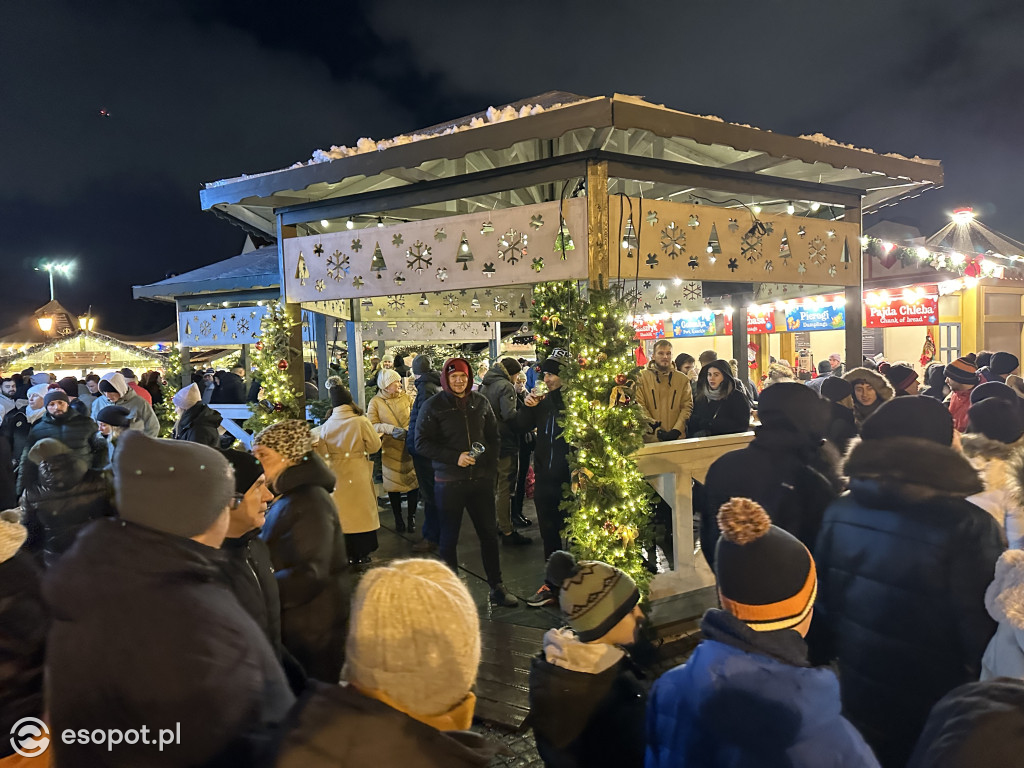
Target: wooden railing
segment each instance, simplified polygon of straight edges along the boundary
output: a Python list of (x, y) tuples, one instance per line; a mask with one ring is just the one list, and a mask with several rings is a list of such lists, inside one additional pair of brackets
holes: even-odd
[(655, 599), (687, 593), (714, 585), (715, 579), (703, 556), (694, 546), (692, 483), (694, 479), (703, 482), (712, 463), (723, 454), (745, 447), (753, 438), (753, 431), (744, 433), (646, 444), (635, 456), (639, 469), (658, 493), (672, 508), (672, 525), (674, 540), (674, 562), (672, 571), (657, 575), (651, 583), (651, 598)]

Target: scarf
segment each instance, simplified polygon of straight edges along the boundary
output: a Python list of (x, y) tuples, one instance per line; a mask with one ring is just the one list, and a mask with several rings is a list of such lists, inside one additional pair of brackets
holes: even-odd
[(30, 406), (27, 406), (25, 412), (29, 423), (33, 424), (39, 420), (46, 412), (45, 407), (38, 409), (34, 409)]
[(721, 385), (716, 389), (714, 389), (709, 386), (705, 387), (704, 394), (709, 401), (718, 401), (723, 399), (725, 387)]

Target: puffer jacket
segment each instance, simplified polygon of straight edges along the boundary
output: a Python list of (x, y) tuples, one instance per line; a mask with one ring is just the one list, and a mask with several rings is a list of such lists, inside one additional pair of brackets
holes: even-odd
[(877, 768), (878, 762), (861, 736), (841, 713), (839, 682), (831, 669), (810, 667), (805, 642), (794, 629), (759, 633), (724, 611), (710, 610), (700, 624), (705, 638), (686, 663), (662, 675), (653, 686), (648, 705), (646, 768), (674, 768), (681, 766), (725, 768), (749, 768), (753, 766), (784, 766), (788, 768)]
[(28, 458), (29, 452), (36, 443), (45, 438), (55, 439), (64, 444), (69, 450), (69, 455), (82, 460), (89, 467), (101, 468), (106, 464), (107, 452), (106, 445), (99, 433), (96, 422), (69, 409), (62, 417), (57, 417), (47, 412), (30, 430), (21, 458), (17, 489), (19, 497), (26, 489), (38, 483), (38, 466)]
[(1024, 550), (1010, 549), (1003, 553), (996, 565), (995, 578), (986, 591), (985, 606), (989, 614), (998, 624), (996, 632), (985, 651), (982, 661), (981, 681), (999, 677), (1009, 677), (1024, 680)]
[(979, 476), (967, 459), (951, 448), (924, 439), (898, 438), (854, 442), (844, 465), (851, 489), (827, 509), (814, 552), (820, 584), (810, 636), (812, 655), (818, 664), (837, 658), (845, 714), (861, 732), (885, 766), (904, 766), (932, 706), (952, 688), (979, 677), (982, 656), (996, 626), (984, 607), (984, 595), (1003, 547), (1001, 531), (991, 516), (965, 499), (983, 490)]
[(1020, 493), (1021, 471), (1024, 467), (1024, 438), (1010, 444), (990, 439), (979, 433), (968, 433), (961, 437), (962, 452), (980, 474), (985, 488), (983, 492), (972, 496), (968, 500), (991, 514), (1003, 531), (1010, 548), (1024, 548), (1024, 504)]
[(278, 496), (269, 509), (260, 536), (268, 546), (281, 600), (281, 623), (283, 644), (312, 677), (328, 682), (338, 682), (343, 659), (351, 585), (346, 580), (347, 560), (341, 528), (331, 495), (335, 485), (335, 477), (320, 457), (311, 451), (299, 463), (284, 470), (275, 480), (271, 490)]
[(854, 388), (858, 381), (866, 382), (875, 390), (877, 397), (874, 403), (870, 406), (862, 406), (854, 393), (854, 412), (856, 425), (859, 428), (867, 418), (875, 412), (881, 404), (895, 397), (895, 392), (885, 377), (868, 368), (860, 367), (851, 370), (844, 375), (843, 379), (849, 382)]
[(236, 374), (226, 371), (217, 374), (219, 385), (215, 389), (211, 397), (211, 403), (218, 404), (239, 404), (245, 402), (246, 396), (246, 389), (244, 381)]
[(644, 724), (647, 688), (638, 669), (618, 646), (581, 643), (570, 629), (552, 629), (545, 634), (543, 652), (533, 659), (530, 670), (530, 719), (536, 739), (537, 749), (547, 768), (580, 768), (603, 765), (627, 768), (644, 766)]
[[(476, 392), (467, 392), (462, 404), (454, 394), (443, 391), (427, 401), (419, 412), (416, 427), (416, 453), (432, 460), (436, 482), (442, 482), (495, 477), (500, 450), (497, 421), (487, 399)], [(457, 466), (460, 453), (469, 451), (473, 442), (480, 442), (485, 448), (485, 452), (477, 457), (475, 465), (464, 467)]]
[(365, 696), (349, 685), (324, 685), (311, 682), (309, 689), (296, 706), (284, 728), (276, 751), (275, 768), (334, 768), (338, 766), (401, 766), (405, 768), (485, 768), (502, 747), (471, 731), (441, 731), (415, 719), (375, 699)]
[(415, 381), (416, 395), (410, 413), (410, 418), (408, 432), (406, 436), (406, 448), (410, 455), (416, 456), (415, 444), (416, 436), (416, 425), (419, 413), (424, 403), (436, 394), (441, 391), (439, 372), (431, 370), (419, 376)]
[(38, 466), (38, 483), (26, 489), (23, 498), (25, 524), (29, 533), (26, 550), (41, 556), (42, 562), (50, 568), (74, 542), (81, 529), (95, 519), (114, 516), (115, 512), (111, 504), (112, 491), (101, 472), (91, 469), (82, 461), (69, 454), (59, 454), (41, 461)]
[(560, 388), (549, 392), (537, 406), (520, 408), (517, 414), (518, 430), (524, 434), (536, 429), (534, 464), (535, 475), (538, 482), (560, 485), (569, 482), (570, 477), (569, 456), (569, 447), (564, 438), (562, 426), (557, 422), (563, 417), (564, 403), (562, 389)]
[(502, 365), (496, 364), (490, 368), (483, 378), (479, 393), (487, 399), (498, 422), (498, 430), (501, 444), (500, 457), (519, 455), (519, 438), (516, 429), (516, 418), (518, 407), (518, 400), (512, 380)]
[(199, 443), (214, 448), (219, 448), (220, 442), (220, 434), (218, 429), (222, 421), (221, 414), (200, 401), (182, 413), (175, 427), (174, 438), (180, 440), (184, 440)]
[[(43, 682), (46, 641), (49, 619), (42, 595), (39, 570), (31, 555), (21, 548), (27, 533), (18, 520), (16, 511), (0, 512), (0, 729), (5, 734), (11, 733), (13, 725), (24, 717), (42, 718), (44, 710)], [(10, 740), (6, 738), (0, 741), (0, 759), (14, 755)]]

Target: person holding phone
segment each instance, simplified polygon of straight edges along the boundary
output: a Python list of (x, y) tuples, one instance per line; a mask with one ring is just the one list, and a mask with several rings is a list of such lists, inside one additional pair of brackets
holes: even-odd
[(435, 479), (435, 496), (440, 519), (440, 556), (454, 571), (458, 570), (457, 546), (464, 510), (468, 512), (479, 539), (484, 569), (491, 589), (490, 602), (494, 606), (514, 607), (519, 601), (506, 592), (501, 581), (494, 492), (500, 448), (497, 420), (487, 399), (470, 389), (472, 370), (468, 361), (462, 358), (449, 358), (441, 369), (441, 391), (423, 404), (416, 421), (415, 452), (432, 460)]

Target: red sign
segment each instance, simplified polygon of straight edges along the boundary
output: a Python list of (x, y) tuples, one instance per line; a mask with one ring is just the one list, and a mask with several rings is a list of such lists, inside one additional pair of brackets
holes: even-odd
[[(753, 334), (773, 333), (778, 331), (775, 322), (775, 313), (774, 309), (768, 309), (762, 312), (755, 312), (748, 309), (747, 318), (747, 334)], [(724, 335), (732, 336), (732, 318), (730, 314), (724, 314)]]
[(664, 320), (653, 320), (649, 321), (637, 320), (633, 322), (636, 330), (635, 340), (651, 340), (665, 337)]
[(864, 318), (865, 326), (871, 328), (922, 326), (937, 325), (939, 321), (939, 314), (937, 288), (933, 285), (886, 291), (873, 291), (864, 293)]

